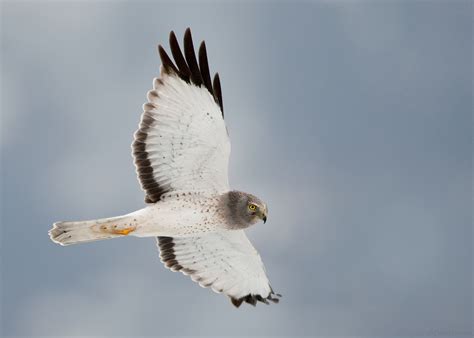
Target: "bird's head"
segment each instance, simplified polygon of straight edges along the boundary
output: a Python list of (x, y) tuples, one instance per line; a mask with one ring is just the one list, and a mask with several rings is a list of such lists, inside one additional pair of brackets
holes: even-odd
[(266, 204), (254, 195), (237, 191), (232, 191), (227, 194), (227, 205), (231, 223), (236, 227), (240, 227), (244, 228), (254, 224), (261, 220), (265, 223), (268, 215), (268, 209)]
[(267, 219), (267, 214), (268, 210), (266, 204), (258, 198), (252, 195), (247, 194), (247, 201), (245, 210), (241, 210), (245, 213), (246, 218), (250, 224), (254, 224), (261, 220), (265, 223)]

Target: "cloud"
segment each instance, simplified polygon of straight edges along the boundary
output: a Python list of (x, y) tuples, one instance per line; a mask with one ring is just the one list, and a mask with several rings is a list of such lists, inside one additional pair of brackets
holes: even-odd
[[(390, 333), (464, 332), (470, 328), (470, 237), (471, 220), (469, 183), (472, 175), (471, 150), (471, 59), (471, 7), (431, 3), (413, 5), (400, 1), (388, 5), (315, 2), (270, 6), (265, 3), (216, 3), (82, 2), (63, 4), (55, 2), (2, 3), (2, 321), (4, 334), (17, 335), (240, 335), (386, 335)], [(231, 183), (234, 188), (254, 193), (269, 203), (269, 221), (247, 231), (262, 256), (275, 290), (284, 294), (278, 306), (234, 309), (225, 297), (200, 288), (183, 275), (169, 272), (160, 266), (153, 240), (131, 238), (64, 248), (54, 247), (45, 234), (52, 220), (97, 218), (121, 214), (143, 207), (143, 196), (135, 176), (130, 147), (145, 97), (159, 66), (155, 43), (165, 44), (171, 28), (179, 35), (190, 25), (196, 44), (205, 37), (212, 70), (221, 72), (226, 118), (232, 140)]]

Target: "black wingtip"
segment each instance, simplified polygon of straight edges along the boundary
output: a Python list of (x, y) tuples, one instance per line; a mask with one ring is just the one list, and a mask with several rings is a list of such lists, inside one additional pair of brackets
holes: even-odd
[(176, 36), (172, 30), (170, 33), (169, 41), (172, 54), (177, 66), (179, 73), (178, 73), (181, 78), (185, 81), (189, 83), (190, 78), (191, 74), (190, 70), (183, 55), (177, 39)]
[(211, 79), (207, 55), (207, 49), (204, 41), (201, 42), (198, 52), (198, 58), (196, 58), (192, 37), (191, 30), (188, 26), (185, 31), (184, 37), (183, 52), (180, 47), (174, 31), (170, 30), (169, 37), (170, 48), (174, 61), (173, 61), (162, 46), (158, 44), (158, 50), (163, 67), (163, 71), (168, 74), (177, 74), (183, 80), (189, 83), (191, 82), (197, 86), (204, 85), (214, 98), (215, 102), (219, 105), (222, 113), (222, 117), (224, 117), (222, 94), (219, 75), (220, 74), (216, 73), (212, 82)]
[(220, 82), (219, 73), (216, 73), (214, 77), (213, 84), (213, 91), (215, 100), (217, 101), (219, 105), (222, 112), (222, 116), (224, 117), (224, 111), (222, 97), (221, 85)]
[(281, 295), (279, 294), (275, 294), (272, 289), (267, 297), (262, 297), (261, 295), (257, 295), (249, 294), (240, 298), (238, 298), (230, 297), (231, 301), (234, 306), (238, 308), (244, 302), (249, 304), (253, 306), (256, 306), (257, 302), (261, 302), (269, 306), (270, 302), (275, 303), (275, 304), (279, 302), (279, 298), (272, 297), (274, 296), (281, 297)]
[(255, 307), (257, 302), (257, 298), (255, 296), (249, 295), (245, 298), (245, 302)]
[(213, 93), (213, 90), (211, 80), (209, 67), (207, 53), (205, 42), (206, 41), (202, 41), (199, 48), (198, 54), (200, 71), (203, 79), (204, 84), (208, 90), (209, 92)]
[(187, 35), (191, 36), (191, 31), (190, 27), (187, 27), (185, 31), (185, 37)]
[(200, 86), (203, 82), (200, 70), (197, 61), (194, 49), (194, 46), (191, 33), (191, 29), (187, 28), (184, 37), (184, 52), (187, 63), (191, 73), (191, 80), (195, 85)]
[(243, 298), (239, 298), (239, 299), (231, 297), (231, 301), (233, 305), (237, 308), (239, 308), (242, 303), (244, 299)]
[(158, 45), (158, 50), (162, 64), (164, 68), (167, 73), (173, 72), (178, 73), (178, 71), (177, 69), (169, 57), (164, 48), (160, 45)]

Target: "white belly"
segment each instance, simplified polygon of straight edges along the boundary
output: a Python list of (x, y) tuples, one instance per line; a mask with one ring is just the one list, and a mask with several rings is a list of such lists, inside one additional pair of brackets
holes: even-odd
[(191, 236), (208, 232), (213, 232), (222, 228), (224, 220), (219, 211), (217, 206), (218, 202), (217, 198), (210, 198), (191, 196), (174, 196), (142, 209), (140, 213), (139, 225), (132, 235), (140, 237), (161, 236)]

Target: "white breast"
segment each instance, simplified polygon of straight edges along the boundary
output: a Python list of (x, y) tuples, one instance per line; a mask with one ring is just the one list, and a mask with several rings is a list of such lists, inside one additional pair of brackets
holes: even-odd
[(163, 196), (162, 200), (145, 208), (144, 220), (139, 228), (135, 231), (135, 235), (139, 237), (158, 236), (190, 236), (215, 231), (222, 228), (225, 221), (222, 211), (219, 210), (218, 203), (218, 197), (209, 197), (205, 195), (197, 193), (174, 193)]

